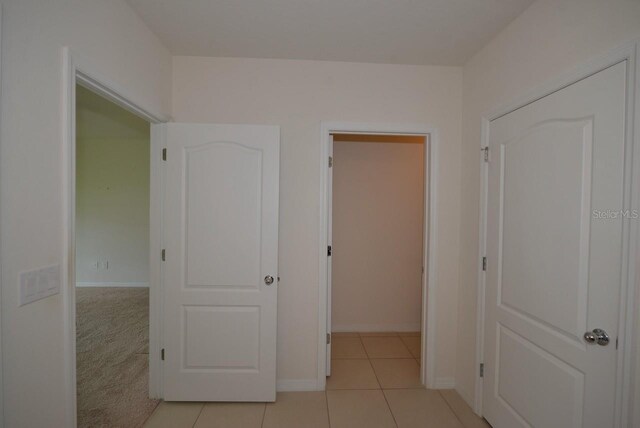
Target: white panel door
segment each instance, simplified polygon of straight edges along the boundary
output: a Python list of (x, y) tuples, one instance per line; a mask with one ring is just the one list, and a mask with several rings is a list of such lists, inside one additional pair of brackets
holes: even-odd
[(171, 123), (162, 125), (167, 147), (164, 181), (164, 247), (167, 251), (164, 265), (164, 398), (168, 401), (275, 401), (279, 178), (279, 128), (274, 126), (189, 124)]
[[(496, 428), (534, 427), (547, 428), (604, 428), (613, 426), (617, 360), (616, 339), (618, 334), (623, 240), (622, 231), (625, 201), (623, 196), (626, 62), (622, 62), (491, 122), (489, 132), (490, 155), (488, 207), (484, 395), (483, 415)], [(609, 344), (590, 343), (584, 334), (595, 329), (604, 329), (610, 338)]]

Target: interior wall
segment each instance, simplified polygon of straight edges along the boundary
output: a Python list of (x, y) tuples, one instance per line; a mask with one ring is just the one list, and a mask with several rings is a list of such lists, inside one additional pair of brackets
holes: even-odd
[(479, 216), (481, 118), (495, 109), (529, 93), (537, 86), (575, 68), (582, 63), (617, 46), (623, 42), (640, 37), (640, 2), (632, 0), (538, 0), (517, 18), (464, 66), (463, 89), (463, 118), (461, 220), (460, 280), (459, 289), (456, 388), (468, 403), (472, 404), (475, 382), (476, 311), (477, 276), (480, 257), (478, 249)]
[(435, 364), (438, 379), (451, 383), (455, 372), (455, 350), (457, 326), (458, 242), (460, 191), (461, 71), (458, 67), (438, 67), (308, 61), (228, 58), (173, 57), (173, 76), (172, 116), (179, 122), (276, 124), (281, 126), (280, 206), (278, 318), (277, 350), (278, 354), (277, 374), (280, 384), (314, 386), (317, 379), (319, 268), (319, 228), (321, 121), (400, 123), (426, 123), (438, 128), (440, 176), (438, 186), (438, 213), (437, 296), (438, 306), (436, 331), (437, 353)]
[(0, 138), (0, 215), (2, 290), (2, 350), (4, 401), (4, 426), (11, 427), (71, 426), (70, 406), (65, 391), (67, 383), (64, 342), (64, 301), (62, 293), (19, 308), (18, 276), (20, 272), (63, 262), (63, 231), (62, 98), (62, 46), (69, 46), (74, 55), (124, 92), (133, 101), (158, 114), (169, 114), (171, 61), (169, 53), (123, 0), (2, 0), (2, 124)]
[(149, 196), (150, 160), (150, 127), (149, 123), (98, 95), (78, 86), (76, 95), (76, 286), (135, 286), (148, 287), (149, 277)]
[(332, 279), (332, 331), (370, 332), (375, 331), (421, 331), (424, 198), (424, 137), (413, 143), (391, 142), (370, 142), (338, 141), (334, 138), (333, 152)]

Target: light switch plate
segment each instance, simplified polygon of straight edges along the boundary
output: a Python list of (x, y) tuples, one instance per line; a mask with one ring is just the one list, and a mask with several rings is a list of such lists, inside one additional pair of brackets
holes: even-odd
[(60, 293), (60, 266), (57, 264), (44, 267), (34, 270), (20, 273), (20, 306), (37, 301), (56, 294)]

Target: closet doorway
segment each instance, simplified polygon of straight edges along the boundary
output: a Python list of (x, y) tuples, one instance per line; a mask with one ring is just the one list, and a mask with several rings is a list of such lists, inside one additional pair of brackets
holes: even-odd
[(367, 382), (378, 382), (380, 388), (413, 388), (421, 386), (420, 373), (423, 254), (424, 200), (424, 136), (340, 134), (333, 134), (332, 195), (331, 316), (331, 374), (327, 387), (364, 388), (375, 385), (359, 384), (364, 378), (350, 378), (350, 374), (357, 372), (368, 375)]
[[(325, 313), (326, 351), (319, 372), (326, 376), (326, 389), (410, 388), (430, 386), (427, 380), (429, 369), (426, 352), (433, 323), (429, 322), (428, 297), (434, 275), (429, 269), (433, 264), (435, 236), (430, 235), (429, 230), (435, 230), (433, 214), (435, 196), (431, 160), (435, 151), (431, 132), (401, 131), (397, 132), (348, 130), (346, 125), (338, 130), (326, 126), (327, 170), (324, 193), (326, 219), (321, 217), (321, 230), (326, 223), (326, 277), (321, 278), (321, 290), (326, 283), (326, 309)], [(349, 378), (352, 373), (361, 373), (360, 379), (353, 382)]]

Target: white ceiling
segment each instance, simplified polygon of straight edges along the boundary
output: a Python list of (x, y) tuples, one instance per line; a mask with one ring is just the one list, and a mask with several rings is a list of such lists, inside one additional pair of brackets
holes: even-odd
[(126, 0), (174, 55), (301, 59), (387, 63), (442, 65), (461, 65), (527, 7), (534, 0)]

